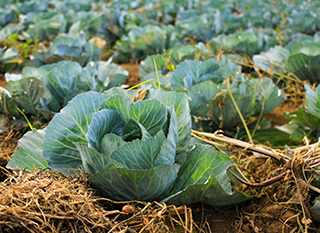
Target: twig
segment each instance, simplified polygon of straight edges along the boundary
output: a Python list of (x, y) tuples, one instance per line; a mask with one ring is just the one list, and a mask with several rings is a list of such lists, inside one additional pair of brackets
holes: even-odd
[(226, 143), (232, 144), (240, 147), (245, 148), (250, 151), (256, 152), (272, 157), (285, 164), (288, 163), (288, 162), (290, 158), (285, 155), (281, 153), (275, 153), (271, 151), (261, 147), (235, 139), (219, 134), (206, 133), (193, 130), (191, 132), (191, 136), (198, 135), (210, 138), (219, 141)]
[(279, 175), (276, 176), (268, 180), (258, 183), (254, 183), (248, 182), (241, 178), (231, 170), (229, 171), (240, 181), (245, 184), (249, 186), (256, 187), (262, 187), (270, 185), (280, 180), (290, 172), (290, 170), (287, 170)]

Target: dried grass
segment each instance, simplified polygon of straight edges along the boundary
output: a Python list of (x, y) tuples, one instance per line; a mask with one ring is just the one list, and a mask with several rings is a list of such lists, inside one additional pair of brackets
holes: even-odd
[(0, 185), (0, 232), (107, 232), (114, 226), (107, 216), (110, 212), (103, 209), (93, 195), (93, 191), (88, 188), (85, 182), (86, 178), (80, 173), (72, 178), (68, 178), (49, 171), (33, 170), (29, 172), (20, 171), (17, 176), (11, 175)]
[(6, 165), (11, 158), (11, 154), (13, 153), (16, 148), (18, 143), (19, 133), (11, 129), (6, 135), (0, 134), (0, 165), (2, 166)]
[[(85, 174), (79, 172), (69, 177), (47, 170), (33, 170), (29, 172), (21, 171), (17, 174), (9, 174), (8, 178), (0, 184), (0, 232), (114, 232), (192, 232), (196, 226), (193, 221), (191, 209), (184, 206), (179, 207), (156, 203), (128, 202), (116, 202), (94, 195), (94, 191), (88, 187), (87, 178)], [(123, 206), (120, 210), (113, 208), (107, 209), (106, 206), (111, 206), (115, 204)]]

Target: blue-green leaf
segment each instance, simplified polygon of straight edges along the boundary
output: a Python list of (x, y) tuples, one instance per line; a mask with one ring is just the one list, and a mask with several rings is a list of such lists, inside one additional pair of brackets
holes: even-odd
[(206, 145), (196, 144), (196, 147), (188, 153), (187, 157), (180, 169), (175, 183), (172, 190), (169, 192), (173, 195), (163, 200), (169, 204), (173, 204), (177, 205), (194, 203), (199, 202), (206, 202), (210, 201), (210, 204), (219, 205), (219, 199), (227, 197), (233, 194), (227, 173), (227, 169), (234, 165), (229, 156), (221, 152), (216, 151), (213, 147)]
[(163, 124), (166, 122), (167, 118), (167, 111), (166, 107), (157, 100), (153, 99), (154, 100), (149, 100), (139, 101), (135, 102), (131, 108), (130, 117), (137, 120), (139, 123), (143, 125), (150, 134), (152, 136), (156, 135), (161, 129)]
[(258, 101), (259, 102), (259, 106), (256, 111), (255, 115), (260, 115), (262, 110), (262, 114), (266, 114), (266, 113), (270, 112), (282, 103), (287, 99), (285, 94), (283, 90), (278, 89), (277, 87), (270, 78), (264, 78), (262, 79), (252, 79), (246, 82), (246, 84), (250, 87), (249, 92), (250, 95), (255, 96), (257, 102)]
[(319, 196), (314, 200), (314, 204), (310, 210), (310, 211), (312, 215), (313, 220), (318, 221), (320, 221), (320, 196)]
[(18, 169), (16, 168), (30, 170), (33, 168), (37, 168), (41, 169), (49, 167), (47, 163), (43, 157), (43, 149), (42, 144), (46, 133), (46, 129), (41, 130), (33, 130), (25, 134), (24, 137), (19, 140), (17, 149), (15, 151), (12, 156), (12, 158), (7, 165), (7, 168)]
[(101, 143), (101, 152), (105, 155), (109, 157), (111, 156), (111, 154), (121, 146), (125, 144), (125, 141), (120, 137), (114, 134), (107, 134), (102, 138)]
[(101, 153), (100, 153), (94, 149), (88, 148), (88, 146), (86, 145), (81, 145), (77, 143), (75, 143), (76, 148), (78, 149), (81, 157), (82, 163), (83, 168), (85, 173), (94, 174), (98, 173), (100, 171), (104, 168), (111, 163), (110, 157), (107, 156)]
[(176, 114), (175, 114), (173, 106), (169, 107), (168, 108), (168, 119), (170, 119), (169, 131), (167, 135), (167, 137), (164, 141), (159, 154), (154, 164), (154, 166), (162, 165), (163, 164), (167, 164), (171, 165), (175, 163), (176, 152), (178, 143), (178, 127)]
[(161, 130), (154, 138), (150, 138), (146, 140), (136, 140), (127, 143), (120, 147), (112, 153), (111, 158), (112, 159), (120, 163), (125, 165), (129, 169), (139, 169), (143, 170), (152, 168), (159, 153), (165, 137), (164, 133)]
[(57, 105), (52, 105), (50, 104), (51, 110), (56, 111), (60, 110), (60, 106), (58, 102), (54, 100), (51, 94), (48, 90), (44, 85), (43, 81), (36, 78), (29, 77), (31, 78), (23, 78), (17, 81), (9, 81), (7, 84), (7, 89), (13, 96), (12, 100), (14, 105), (17, 106), (27, 114), (37, 115), (38, 113), (37, 109), (41, 104), (40, 98), (46, 99), (48, 103), (55, 103)]
[(191, 129), (191, 121), (189, 105), (188, 101), (189, 97), (184, 93), (171, 92), (167, 92), (162, 90), (149, 90), (146, 96), (147, 99), (152, 99), (154, 98), (160, 101), (165, 107), (173, 106), (177, 117), (178, 125), (178, 139), (179, 137), (178, 145), (176, 153), (176, 162), (180, 164), (184, 161), (187, 151), (189, 147), (189, 143), (191, 139), (190, 133)]
[(88, 141), (89, 145), (89, 147), (96, 149), (98, 151), (102, 152), (101, 149), (101, 141), (104, 135), (108, 134), (113, 133), (117, 135), (122, 135), (123, 129), (125, 123), (117, 112), (113, 110), (104, 109), (93, 114), (91, 123), (89, 126), (88, 133), (87, 131), (86, 137)]
[(124, 70), (123, 68), (112, 63), (110, 64), (111, 60), (109, 63), (109, 61), (107, 62), (99, 62), (98, 73), (98, 77), (99, 79), (107, 89), (109, 89), (113, 87), (116, 87), (124, 83), (127, 78), (129, 74), (128, 71)]
[(308, 110), (311, 114), (320, 118), (320, 85), (317, 86), (316, 90), (312, 90), (311, 86), (305, 85), (306, 90), (307, 90), (305, 95), (307, 104)]
[(150, 201), (159, 200), (168, 190), (176, 178), (180, 164), (169, 165), (165, 164), (148, 170), (132, 170), (125, 168), (119, 168), (112, 164), (111, 164), (90, 178), (89, 181), (93, 187), (97, 189), (99, 193), (114, 200), (126, 201), (131, 200)]
[(192, 61), (186, 60), (177, 67), (174, 71), (170, 80), (171, 84), (171, 87), (176, 90), (180, 90), (189, 89), (194, 85), (201, 82), (206, 80), (210, 80), (214, 79), (214, 77), (213, 73), (221, 67), (216, 63), (211, 60), (205, 61), (206, 62), (196, 61)]
[(108, 96), (94, 92), (86, 92), (88, 93), (77, 95), (66, 107), (62, 109), (60, 113), (56, 114), (48, 126), (43, 146), (44, 154), (45, 159), (49, 160), (49, 165), (50, 167), (59, 171), (64, 171), (64, 169), (70, 169), (71, 171), (79, 168), (82, 163), (79, 152), (73, 143), (83, 144), (87, 145), (87, 141), (86, 136), (93, 114), (99, 110), (101, 104)]
[(77, 63), (75, 62), (63, 61), (59, 63), (58, 62), (59, 66), (57, 67), (56, 67), (49, 72), (46, 79), (43, 80), (46, 82), (47, 87), (53, 96), (62, 104), (63, 104), (69, 101), (69, 100), (76, 95), (74, 95), (67, 99), (64, 98), (69, 95), (71, 91), (73, 91), (77, 90), (77, 83), (80, 78), (80, 75), (82, 71), (82, 67)]
[(145, 127), (136, 120), (132, 118), (130, 118), (128, 122), (126, 124), (123, 130), (123, 134), (122, 139), (126, 141), (131, 141), (137, 139), (145, 140), (151, 137), (151, 136)]
[(207, 110), (209, 110), (213, 108), (213, 100), (216, 95), (221, 92), (221, 88), (225, 88), (225, 86), (216, 84), (214, 82), (210, 81), (205, 81), (193, 86), (189, 91), (188, 89), (188, 94), (192, 101), (190, 103), (190, 107), (192, 114), (198, 117), (210, 118), (211, 112)]
[(130, 118), (131, 104), (129, 100), (123, 96), (121, 95), (113, 95), (102, 103), (101, 105), (101, 109), (108, 109), (117, 111), (125, 122), (128, 122)]

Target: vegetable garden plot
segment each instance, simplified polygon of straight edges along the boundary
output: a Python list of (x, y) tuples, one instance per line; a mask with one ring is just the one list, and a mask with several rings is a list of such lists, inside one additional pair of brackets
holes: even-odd
[[(7, 167), (13, 169), (52, 168), (68, 174), (80, 168), (90, 176), (89, 181), (102, 195), (117, 200), (157, 201), (166, 210), (164, 203), (180, 205), (198, 202), (219, 206), (235, 204), (263, 195), (267, 196), (270, 202), (284, 202), (295, 211), (297, 221), (287, 229), (300, 231), (311, 229), (318, 216), (318, 181), (319, 91), (317, 74), (319, 50), (319, 3), (315, 1), (278, 2), (226, 1), (150, 1), (99, 1), (47, 0), (39, 4), (31, 0), (0, 3), (0, 38), (1, 42), (0, 71), (6, 78), (6, 86), (0, 89), (1, 130), (6, 134), (15, 130), (24, 133), (31, 129), (21, 140)], [(296, 97), (300, 97), (297, 111), (284, 114), (289, 122), (281, 126), (274, 126), (263, 115)], [(136, 64), (141, 63), (140, 71), (141, 83), (137, 90), (124, 90), (122, 85), (129, 73), (113, 63), (130, 62)], [(256, 187), (258, 183), (269, 179), (271, 174), (279, 180), (265, 189)], [(244, 145), (243, 155), (235, 154), (226, 144)], [(258, 167), (265, 168), (269, 172), (261, 174), (251, 169), (254, 164)], [(278, 216), (286, 228), (290, 217)], [(211, 147), (208, 135), (219, 136)], [(249, 218), (252, 230), (262, 230)], [(265, 159), (261, 147), (268, 155), (276, 158)], [(101, 53), (110, 60), (100, 62)], [(274, 149), (262, 147), (263, 142)], [(260, 151), (251, 152), (252, 147)], [(220, 140), (227, 136), (227, 141)], [(222, 129), (224, 136), (219, 135)], [(241, 217), (240, 222), (246, 224)]]

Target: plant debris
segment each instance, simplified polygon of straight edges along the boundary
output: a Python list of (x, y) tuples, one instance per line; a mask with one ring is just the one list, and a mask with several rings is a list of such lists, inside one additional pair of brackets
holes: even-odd
[(83, 174), (77, 173), (73, 178), (69, 179), (59, 174), (53, 173), (47, 170), (33, 170), (29, 172), (20, 171), (18, 175), (9, 175), (7, 179), (0, 185), (0, 231), (3, 232), (67, 232), (108, 232), (114, 225), (107, 217), (110, 211), (104, 210), (99, 204), (97, 198), (93, 196), (93, 191), (88, 188), (85, 182), (86, 179)]
[[(128, 202), (115, 202), (95, 195), (94, 191), (88, 187), (87, 180), (87, 176), (83, 173), (76, 173), (68, 177), (47, 169), (43, 170), (34, 170), (29, 172), (21, 171), (17, 174), (9, 174), (7, 179), (0, 184), (0, 232), (113, 232), (170, 232), (180, 229), (184, 232), (192, 232), (196, 226), (193, 221), (191, 209), (184, 206), (179, 207), (156, 203)], [(105, 204), (101, 204), (105, 201), (112, 204), (121, 204), (123, 207), (119, 209), (107, 209)]]

